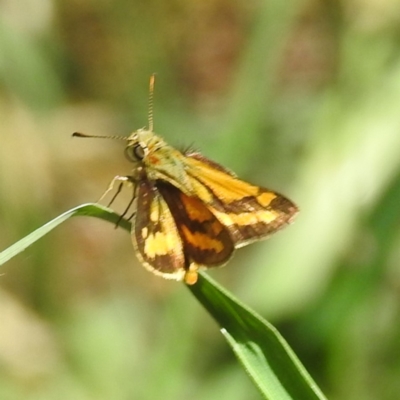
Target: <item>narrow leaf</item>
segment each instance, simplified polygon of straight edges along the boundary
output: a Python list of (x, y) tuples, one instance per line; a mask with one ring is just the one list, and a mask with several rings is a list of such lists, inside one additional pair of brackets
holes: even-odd
[[(119, 215), (106, 208), (96, 204), (84, 204), (66, 212), (42, 226), (27, 236), (0, 253), (0, 266), (15, 256), (23, 251), (28, 247), (62, 223), (71, 217), (76, 216), (90, 216), (99, 218), (116, 224), (120, 217)], [(130, 223), (127, 221), (122, 219), (118, 224), (126, 230), (130, 230)]]
[(201, 274), (197, 283), (192, 286), (187, 286), (190, 290), (221, 327), (221, 332), (250, 377), (266, 399), (273, 400), (307, 400), (326, 399), (322, 393), (284, 339), (274, 327), (236, 299), (205, 274)]
[[(273, 326), (242, 304), (202, 272), (196, 285), (188, 286), (190, 290), (221, 327), (221, 331), (237, 357), (266, 400), (325, 400), (324, 396), (295, 355), (286, 342)], [(7, 249), (0, 253), (0, 266), (6, 262), (71, 217), (76, 216), (88, 216), (97, 217), (115, 224), (118, 222), (119, 226), (129, 231), (130, 223), (124, 219), (120, 220), (120, 216), (108, 209), (97, 204), (85, 204), (70, 210), (59, 216), (36, 230)]]

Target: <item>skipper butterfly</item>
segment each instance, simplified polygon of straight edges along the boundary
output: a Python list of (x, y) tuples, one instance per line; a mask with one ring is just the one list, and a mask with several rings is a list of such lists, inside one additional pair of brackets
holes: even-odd
[(149, 111), (149, 128), (137, 130), (127, 137), (111, 136), (94, 136), (75, 132), (74, 137), (96, 137), (126, 140), (125, 154), (133, 165), (131, 174), (126, 176), (116, 176), (105, 194), (112, 190), (115, 182), (120, 181), (119, 188), (110, 203), (116, 198), (125, 183), (132, 185), (134, 192), (131, 200), (121, 218), (125, 216), (133, 204), (135, 211), (132, 216), (132, 240), (138, 258), (148, 270), (167, 279), (183, 280), (188, 284), (194, 284), (197, 280), (197, 273), (200, 268), (210, 268), (223, 265), (230, 259), (236, 249), (258, 240), (266, 238), (292, 221), (299, 210), (294, 203), (280, 194), (265, 188), (253, 185), (241, 180), (231, 171), (198, 153), (190, 150), (182, 152), (169, 145), (159, 136), (153, 132), (153, 106), (154, 74), (150, 80)]

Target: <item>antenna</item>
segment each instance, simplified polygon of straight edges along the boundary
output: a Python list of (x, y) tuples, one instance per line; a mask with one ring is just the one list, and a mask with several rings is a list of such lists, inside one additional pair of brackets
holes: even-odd
[[(149, 88), (148, 111), (148, 128), (150, 132), (153, 132), (154, 123), (153, 122), (153, 102), (154, 94), (155, 76), (154, 72), (150, 77)], [(131, 137), (124, 137), (115, 135), (111, 136), (91, 135), (78, 132), (74, 132), (72, 135), (73, 137), (88, 138), (97, 138), (110, 139), (123, 140), (127, 141)]]
[(155, 77), (155, 73), (154, 73), (150, 76), (149, 89), (148, 109), (148, 128), (150, 132), (153, 132), (153, 125), (154, 127), (153, 120), (153, 105), (154, 91)]
[(125, 141), (130, 139), (127, 137), (119, 136), (113, 135), (115, 136), (110, 136), (92, 135), (86, 134), (78, 132), (74, 132), (72, 135), (73, 137), (88, 138), (97, 138), (108, 139), (125, 140)]

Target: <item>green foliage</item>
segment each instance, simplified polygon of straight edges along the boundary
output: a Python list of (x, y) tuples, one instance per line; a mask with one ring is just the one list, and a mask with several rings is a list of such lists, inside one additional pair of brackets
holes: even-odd
[[(399, 6), (395, 0), (359, 2), (310, 2), (273, 0), (264, 2), (196, 1), (97, 2), (43, 1), (0, 2), (0, 249), (5, 249), (63, 210), (98, 198), (115, 175), (127, 175), (131, 169), (118, 142), (71, 140), (71, 132), (124, 135), (147, 124), (147, 84), (150, 73), (157, 72), (154, 109), (155, 131), (174, 147), (194, 147), (251, 182), (278, 190), (296, 202), (302, 211), (294, 224), (267, 241), (238, 250), (227, 267), (209, 273), (277, 327), (329, 399), (395, 400), (400, 392), (400, 296), (400, 194), (400, 89)], [(9, 261), (2, 269), (0, 292), (0, 399), (59, 399), (208, 399), (253, 400), (261, 397), (235, 361), (208, 316), (187, 295), (186, 287), (154, 277), (142, 268), (133, 253), (128, 234), (96, 219), (75, 218)], [(116, 212), (127, 207), (123, 193), (115, 205)]]
[[(271, 324), (265, 321), (255, 313), (243, 305), (231, 295), (205, 275), (201, 274), (197, 283), (188, 287), (191, 291), (210, 314), (220, 325), (222, 333), (235, 354), (265, 399), (275, 400), (295, 399), (302, 400), (321, 399), (325, 398), (285, 341)], [(0, 266), (32, 244), (69, 218), (75, 216), (89, 216), (101, 218), (114, 224), (119, 221), (119, 216), (113, 212), (95, 204), (87, 204), (68, 211), (41, 227), (0, 254)], [(130, 225), (126, 220), (121, 220), (120, 225), (129, 231)]]

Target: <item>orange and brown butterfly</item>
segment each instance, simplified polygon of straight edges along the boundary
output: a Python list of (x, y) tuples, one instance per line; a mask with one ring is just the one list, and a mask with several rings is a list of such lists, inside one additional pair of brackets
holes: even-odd
[(149, 129), (139, 129), (127, 137), (112, 136), (107, 137), (73, 133), (78, 137), (96, 137), (126, 140), (125, 153), (133, 165), (131, 174), (127, 176), (116, 176), (106, 193), (111, 190), (115, 181), (120, 181), (121, 185), (116, 194), (120, 191), (122, 184), (127, 183), (133, 186), (134, 194), (130, 205), (134, 202), (135, 211), (132, 217), (132, 240), (137, 256), (148, 270), (167, 279), (183, 280), (188, 284), (194, 284), (197, 280), (197, 273), (200, 268), (210, 268), (224, 265), (232, 256), (235, 249), (267, 237), (292, 222), (298, 211), (297, 206), (284, 196), (265, 188), (259, 187), (238, 179), (234, 173), (197, 152), (191, 151), (182, 152), (169, 145), (160, 137), (153, 132), (152, 103), (154, 83), (154, 74), (150, 80), (149, 113)]

